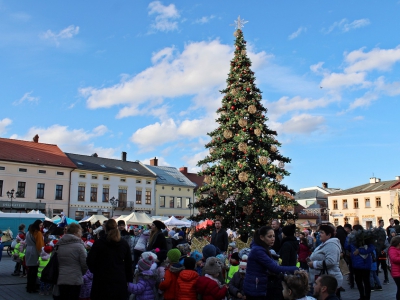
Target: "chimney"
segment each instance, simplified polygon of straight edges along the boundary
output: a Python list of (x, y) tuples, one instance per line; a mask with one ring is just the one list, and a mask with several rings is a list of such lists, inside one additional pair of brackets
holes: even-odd
[(322, 182), (322, 187), (326, 189), (327, 187), (328, 189), (328, 183), (326, 182)]
[(187, 174), (188, 173), (187, 168), (188, 167), (183, 167), (179, 168), (179, 171), (184, 174)]
[(127, 158), (127, 152), (122, 152), (121, 155), (121, 160), (124, 162), (126, 162)]
[(395, 179), (396, 180), (400, 180), (400, 176), (396, 176)]
[(38, 143), (39, 141), (39, 136), (37, 133), (33, 138), (33, 142)]
[(98, 154), (96, 153), (94, 153), (90, 156), (94, 157), (98, 157)]
[(372, 183), (376, 183), (380, 182), (380, 179), (375, 177), (371, 177), (370, 180), (371, 185)]
[(158, 166), (158, 159), (155, 157), (154, 159), (150, 159), (150, 165), (153, 166)]

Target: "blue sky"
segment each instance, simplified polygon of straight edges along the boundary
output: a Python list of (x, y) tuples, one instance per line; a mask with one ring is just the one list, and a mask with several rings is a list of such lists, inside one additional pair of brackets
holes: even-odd
[(206, 133), (215, 128), (216, 111), (221, 101), (219, 90), (225, 87), (230, 60), (233, 56), (234, 27), (230, 26), (239, 15), (248, 22), (243, 29), (258, 86), (263, 92), (263, 101), (268, 110), (269, 126), (278, 132), (278, 139), (282, 144), (281, 152), (293, 160), (287, 167), (292, 174), (282, 182), (295, 190), (328, 182), (330, 187), (346, 188), (365, 183), (373, 176), (389, 181), (400, 174), (399, 108), (400, 82), (399, 68), (400, 56), (399, 22), (400, 3), (375, 1), (213, 1), (74, 1), (62, 2), (0, 1), (0, 137), (30, 140), (38, 133), (42, 142), (57, 144), (63, 151), (90, 155), (95, 152), (104, 157), (119, 158), (122, 151), (128, 152), (128, 159), (146, 162), (157, 155), (160, 164), (177, 167), (186, 166), (195, 172), (197, 161), (207, 154), (204, 145), (209, 139)]

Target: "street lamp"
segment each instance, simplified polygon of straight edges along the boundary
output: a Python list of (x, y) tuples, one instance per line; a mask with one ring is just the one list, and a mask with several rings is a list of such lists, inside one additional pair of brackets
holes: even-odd
[(113, 218), (113, 213), (116, 209), (118, 206), (118, 204), (119, 200), (117, 199), (114, 198), (116, 197), (113, 197), (109, 200), (111, 204), (113, 209), (112, 210), (112, 216)]
[(8, 198), (11, 200), (10, 211), (10, 213), (13, 208), (12, 203), (13, 199), (16, 199), (16, 196), (20, 193), (16, 192), (14, 196), (14, 194), (15, 190), (13, 188), (10, 193), (10, 191), (6, 191), (8, 192), (6, 193)]
[(391, 203), (387, 205), (387, 208), (390, 209), (391, 213), (391, 217), (392, 217), (392, 213), (394, 205), (394, 204)]
[(325, 212), (327, 217), (327, 221), (329, 222), (329, 213), (330, 209), (329, 208), (325, 208)]
[(194, 205), (191, 201), (188, 205), (190, 216), (191, 218), (192, 214), (192, 208), (193, 210), (193, 215), (194, 213)]

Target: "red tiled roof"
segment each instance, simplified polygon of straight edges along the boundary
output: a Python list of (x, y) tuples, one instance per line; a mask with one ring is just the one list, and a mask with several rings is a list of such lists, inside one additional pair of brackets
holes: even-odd
[(12, 139), (0, 138), (0, 161), (8, 161), (33, 164), (54, 166), (72, 168), (76, 168), (75, 164), (59, 149), (57, 145), (40, 143), (36, 143), (32, 141), (25, 141)]
[(183, 173), (189, 180), (197, 184), (197, 187), (194, 189), (197, 190), (198, 188), (198, 187), (202, 186), (204, 181), (204, 176), (200, 176), (195, 173)]

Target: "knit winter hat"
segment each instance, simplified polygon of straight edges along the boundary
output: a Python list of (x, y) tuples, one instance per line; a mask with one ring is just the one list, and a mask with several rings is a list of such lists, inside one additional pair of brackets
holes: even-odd
[(196, 260), (192, 257), (186, 257), (185, 259), (184, 257), (184, 262), (183, 264), (186, 270), (194, 270), (196, 265)]
[(94, 242), (94, 241), (92, 238), (91, 240), (87, 240), (86, 243), (87, 246), (92, 247)]
[(241, 273), (246, 273), (247, 266), (247, 262), (242, 261), (241, 263), (240, 261), (239, 268), (238, 272)]
[(152, 252), (143, 252), (138, 262), (138, 266), (139, 270), (144, 271), (148, 270), (151, 268), (152, 264), (156, 262), (157, 258), (156, 254), (155, 254)]
[(43, 251), (49, 254), (52, 252), (53, 248), (52, 246), (45, 246), (44, 248), (43, 246)]
[(167, 254), (167, 256), (170, 262), (173, 263), (177, 263), (179, 260), (181, 256), (181, 254), (180, 250), (179, 250), (175, 248), (170, 250), (169, 250)]
[(190, 254), (191, 250), (190, 245), (187, 243), (182, 243), (184, 244), (180, 244), (175, 247), (180, 251), (182, 256), (188, 256), (186, 255)]
[(203, 258), (206, 259), (210, 257), (215, 257), (216, 255), (216, 247), (214, 245), (210, 244), (209, 244), (205, 246), (202, 251), (203, 255)]
[(218, 254), (216, 257), (220, 263), (225, 264), (226, 259), (225, 255), (222, 254)]
[(166, 227), (164, 223), (158, 220), (154, 220), (153, 223), (157, 228), (159, 230), (165, 229)]
[(243, 255), (241, 261), (246, 262), (247, 262), (248, 258), (248, 256), (247, 255)]
[(282, 228), (282, 232), (283, 232), (285, 236), (290, 237), (294, 236), (295, 234), (296, 226), (293, 224), (285, 226)]
[(250, 252), (251, 249), (249, 248), (243, 248), (243, 249), (239, 251), (239, 257), (242, 261), (242, 256), (245, 255), (247, 255), (248, 256)]
[(205, 274), (213, 275), (221, 272), (221, 267), (219, 263), (218, 264), (218, 259), (214, 257), (211, 257), (207, 258), (204, 268), (203, 267)]
[(240, 259), (239, 256), (238, 252), (234, 252), (231, 256), (231, 259), (235, 260), (239, 262)]
[(58, 240), (55, 239), (53, 240), (48, 244), (53, 247), (57, 244)]
[(165, 250), (161, 250), (156, 253), (157, 257), (157, 259), (160, 263), (165, 261), (167, 257), (167, 251)]
[(199, 252), (196, 250), (192, 252), (190, 256), (190, 257), (194, 258), (196, 262), (197, 262), (203, 258), (203, 255)]
[(232, 242), (228, 244), (229, 247), (236, 248), (236, 242)]

